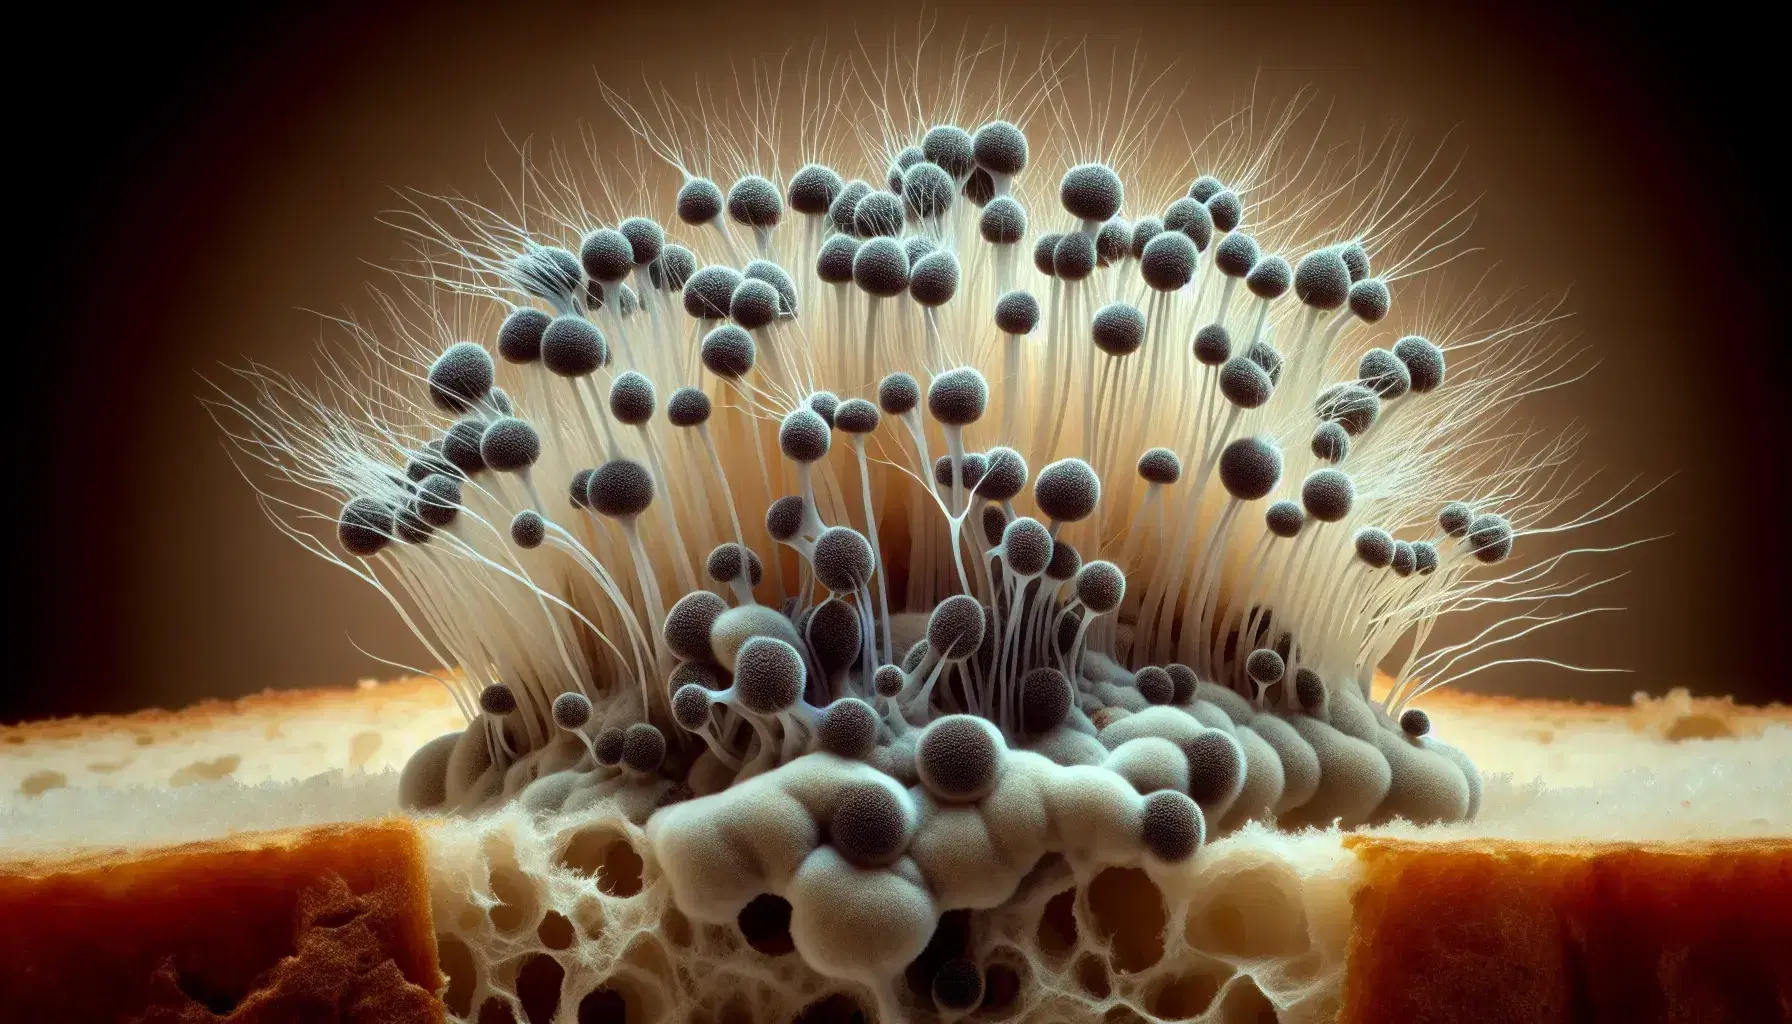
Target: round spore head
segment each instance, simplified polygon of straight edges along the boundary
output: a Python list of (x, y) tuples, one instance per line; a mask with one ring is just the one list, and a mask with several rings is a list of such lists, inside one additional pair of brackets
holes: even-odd
[(432, 528), (446, 528), (455, 521), (462, 506), (463, 492), (460, 480), (456, 477), (434, 472), (419, 484), (416, 494), (416, 508), (418, 516)]
[(526, 364), (540, 360), (542, 337), (552, 319), (548, 315), (534, 308), (524, 307), (512, 311), (501, 324), (498, 333), (498, 350), (501, 357), (513, 364)]
[(1350, 281), (1354, 284), (1366, 278), (1370, 271), (1370, 260), (1365, 248), (1360, 241), (1352, 241), (1335, 247), (1347, 267)]
[(854, 234), (865, 239), (880, 237), (893, 238), (901, 234), (904, 218), (904, 200), (893, 192), (871, 191), (857, 201), (853, 212)]
[(926, 160), (941, 168), (953, 179), (961, 179), (969, 175), (978, 165), (975, 154), (975, 143), (970, 133), (955, 125), (936, 125), (928, 130), (923, 137), (921, 147)]
[(871, 548), (863, 534), (848, 526), (832, 526), (823, 530), (815, 543), (812, 559), (817, 581), (835, 594), (851, 594), (868, 581), (874, 568)]
[(788, 495), (777, 499), (768, 506), (765, 517), (765, 522), (768, 533), (775, 540), (786, 543), (792, 540), (803, 526), (805, 515), (805, 505), (802, 496)]
[(657, 772), (664, 760), (667, 749), (666, 739), (657, 727), (647, 722), (633, 723), (624, 730), (624, 743), (621, 763), (629, 769), (643, 774)]
[(772, 286), (778, 297), (777, 312), (779, 317), (789, 317), (797, 314), (797, 295), (795, 282), (781, 266), (768, 260), (756, 259), (749, 262), (743, 272), (743, 279), (761, 281)]
[(604, 336), (598, 328), (582, 317), (569, 315), (555, 318), (544, 331), (541, 339), (540, 352), (542, 363), (551, 372), (563, 377), (576, 378), (588, 375), (609, 362), (609, 351)]
[(985, 205), (979, 219), (979, 232), (984, 241), (993, 245), (1010, 245), (1019, 242), (1025, 235), (1028, 225), (1027, 215), (1021, 204), (1011, 196), (998, 196)]
[(1411, 386), (1411, 375), (1404, 363), (1389, 350), (1375, 347), (1359, 358), (1357, 370), (1360, 383), (1385, 400), (1397, 399), (1405, 395)]
[(1445, 360), (1443, 351), (1437, 346), (1421, 336), (1413, 335), (1399, 339), (1393, 349), (1394, 355), (1404, 363), (1409, 373), (1411, 390), (1415, 393), (1422, 394), (1430, 393), (1442, 384), (1445, 376)]
[(905, 682), (904, 668), (896, 665), (886, 664), (878, 667), (873, 676), (874, 689), (879, 696), (893, 698), (900, 692)]
[(1275, 536), (1285, 539), (1297, 536), (1305, 525), (1305, 514), (1300, 505), (1292, 500), (1281, 500), (1271, 504), (1265, 511), (1265, 526)]
[(1172, 485), (1178, 482), (1182, 474), (1183, 468), (1180, 458), (1170, 449), (1161, 447), (1153, 447), (1142, 453), (1137, 462), (1136, 467), (1139, 476), (1149, 483), (1160, 485)]
[(558, 308), (570, 304), (580, 290), (583, 275), (576, 256), (563, 248), (548, 246), (532, 246), (529, 251), (512, 262), (510, 272), (517, 286), (534, 297), (550, 302)]
[(786, 197), (790, 207), (800, 213), (813, 216), (827, 213), (843, 188), (844, 183), (838, 174), (831, 169), (822, 165), (810, 163), (798, 170), (788, 183)]
[(1097, 348), (1111, 356), (1122, 357), (1137, 351), (1143, 344), (1146, 325), (1145, 315), (1135, 306), (1125, 301), (1116, 301), (1103, 306), (1094, 313), (1091, 329), (1092, 339)]
[(1319, 675), (1309, 668), (1302, 667), (1295, 672), (1294, 689), (1296, 700), (1300, 708), (1310, 714), (1317, 715), (1323, 712), (1328, 694), (1327, 688)]
[(1435, 545), (1424, 541), (1419, 541), (1412, 544), (1414, 564), (1414, 572), (1420, 575), (1428, 575), (1435, 571), (1438, 565), (1438, 555)]
[(1035, 503), (1043, 514), (1057, 522), (1080, 522), (1093, 513), (1099, 502), (1101, 494), (1101, 481), (1089, 464), (1081, 459), (1072, 457), (1052, 463), (1041, 470), (1034, 484)]
[(818, 747), (839, 757), (864, 760), (876, 746), (879, 721), (875, 711), (868, 703), (857, 698), (847, 697), (832, 702), (825, 710), (816, 729)]
[(705, 367), (717, 376), (729, 380), (736, 380), (752, 370), (756, 359), (756, 343), (749, 332), (736, 324), (722, 324), (709, 331), (701, 341), (700, 356)]
[(1206, 199), (1205, 204), (1212, 216), (1215, 229), (1224, 232), (1235, 232), (1241, 222), (1244, 211), (1242, 200), (1237, 193), (1229, 189), (1221, 188)]
[(1141, 819), (1141, 841), (1145, 848), (1160, 860), (1173, 863), (1187, 860), (1199, 850), (1205, 839), (1205, 823), (1201, 810), (1189, 796), (1172, 790), (1160, 790), (1146, 796)]
[(853, 262), (860, 244), (856, 239), (844, 234), (836, 234), (829, 238), (822, 246), (817, 255), (816, 272), (818, 279), (824, 283), (838, 285), (853, 281)]
[(411, 501), (400, 505), (395, 518), (395, 532), (399, 540), (409, 545), (419, 545), (427, 543), (435, 533), (435, 529), (420, 517), (415, 502)]
[(1226, 186), (1216, 177), (1207, 173), (1196, 178), (1191, 184), (1187, 192), (1188, 197), (1204, 203)]
[(960, 661), (973, 655), (982, 641), (985, 627), (985, 612), (974, 597), (960, 594), (949, 597), (937, 605), (930, 615), (927, 628), (927, 640), (932, 650), (947, 661)]
[(737, 180), (728, 191), (726, 203), (730, 218), (738, 223), (760, 229), (768, 229), (776, 226), (782, 217), (783, 203), (777, 187), (765, 177), (758, 175), (747, 175)]
[(706, 727), (710, 723), (711, 709), (711, 697), (709, 691), (703, 686), (695, 682), (682, 685), (675, 691), (671, 704), (672, 714), (675, 722), (687, 731), (696, 732)]
[(674, 391), (667, 402), (667, 419), (673, 426), (685, 428), (693, 427), (706, 423), (712, 414), (712, 402), (702, 390), (686, 385)]
[(903, 172), (901, 192), (907, 213), (913, 217), (925, 219), (943, 216), (949, 209), (956, 192), (956, 183), (949, 173), (934, 163), (923, 161), (912, 165)]
[(1036, 736), (1047, 732), (1061, 724), (1068, 715), (1072, 700), (1071, 686), (1065, 675), (1056, 668), (1040, 667), (1028, 671), (1021, 679), (1020, 711), (1023, 730), (1028, 734)]
[(1134, 259), (1142, 259), (1150, 241), (1165, 230), (1163, 221), (1158, 217), (1148, 216), (1139, 220), (1133, 227), (1130, 242), (1130, 253)]
[(1028, 467), (1024, 458), (1014, 449), (1002, 446), (997, 446), (984, 453), (985, 463), (983, 472), (975, 487), (975, 493), (984, 499), (994, 502), (1010, 501), (1024, 489), (1028, 478)]
[(889, 298), (903, 293), (911, 282), (910, 269), (906, 252), (902, 244), (893, 238), (879, 236), (868, 239), (856, 250), (853, 261), (853, 281), (869, 295), (880, 298)]
[(517, 547), (527, 550), (537, 549), (546, 539), (546, 522), (539, 512), (531, 509), (526, 509), (516, 513), (509, 526), (509, 533), (513, 542)]
[(1459, 539), (1467, 535), (1470, 525), (1474, 518), (1474, 511), (1466, 502), (1452, 501), (1444, 505), (1438, 514), (1438, 526), (1449, 536)]
[(633, 245), (619, 230), (603, 228), (589, 232), (582, 241), (579, 254), (581, 264), (589, 278), (606, 286), (622, 281), (634, 267)]
[(907, 843), (907, 816), (900, 797), (888, 785), (868, 781), (849, 783), (836, 795), (834, 809), (828, 823), (828, 839), (847, 861), (862, 868), (875, 868), (887, 865), (897, 859)]
[(498, 415), (514, 415), (514, 405), (508, 393), (498, 387), (493, 387), (486, 397), (487, 404), (497, 411)]
[(1245, 356), (1235, 356), (1222, 366), (1219, 377), (1219, 390), (1229, 403), (1241, 409), (1255, 409), (1266, 403), (1273, 393), (1274, 385), (1267, 371), (1255, 361)]
[[(974, 491), (987, 469), (987, 457), (979, 453), (966, 453), (958, 463), (956, 472), (961, 485)], [(940, 488), (950, 489), (954, 484), (954, 466), (952, 458), (948, 455), (943, 455), (934, 461), (933, 471), (934, 481)]]
[(1226, 327), (1216, 322), (1202, 327), (1197, 331), (1192, 345), (1193, 355), (1200, 364), (1207, 366), (1219, 366), (1226, 363), (1231, 357), (1232, 343), (1230, 334)]
[(931, 380), (927, 396), (928, 410), (935, 420), (948, 427), (962, 427), (977, 422), (982, 416), (988, 403), (988, 386), (982, 374), (973, 367), (961, 367), (940, 373)]
[(575, 508), (584, 509), (589, 509), (589, 486), (591, 477), (597, 471), (591, 468), (577, 470), (571, 478), (568, 488), (568, 497), (570, 502)]
[(781, 422), (778, 437), (779, 447), (784, 456), (800, 464), (811, 464), (826, 456), (831, 446), (831, 433), (825, 420), (811, 408), (803, 406), (789, 412)]
[(1215, 267), (1228, 277), (1245, 278), (1261, 258), (1258, 243), (1249, 234), (1234, 233), (1228, 235), (1220, 241), (1215, 254)]
[(855, 213), (858, 202), (872, 191), (871, 186), (863, 180), (855, 179), (846, 183), (830, 205), (828, 212), (828, 218), (834, 230), (844, 235), (856, 235)]
[(902, 416), (912, 411), (918, 406), (920, 399), (920, 388), (914, 377), (905, 372), (896, 371), (887, 375), (880, 381), (878, 389), (878, 404), (884, 413), (893, 416)]
[(1292, 283), (1293, 271), (1285, 259), (1278, 255), (1269, 255), (1259, 259), (1246, 276), (1246, 285), (1253, 294), (1262, 299), (1271, 300), (1277, 299), (1286, 293)]
[(396, 525), (391, 507), (381, 500), (362, 497), (349, 500), (337, 515), (337, 539), (342, 545), (342, 550), (361, 558), (370, 558), (382, 550), (392, 539), (392, 530)]
[(1375, 392), (1359, 383), (1347, 382), (1330, 385), (1315, 398), (1314, 408), (1316, 415), (1322, 420), (1338, 422), (1348, 434), (1354, 437), (1369, 429), (1379, 417), (1381, 402)]
[(959, 957), (945, 961), (935, 973), (931, 985), (931, 994), (936, 1005), (945, 1011), (960, 1012), (975, 1009), (982, 1003), (984, 996), (984, 980), (982, 972), (974, 962), (965, 958)]
[(736, 656), (734, 675), (734, 690), (741, 705), (749, 711), (764, 715), (778, 714), (794, 706), (801, 696), (806, 678), (806, 671), (802, 657), (788, 642), (773, 637), (755, 636), (745, 640)]
[(1191, 198), (1181, 198), (1171, 203), (1164, 213), (1162, 220), (1163, 230), (1176, 231), (1188, 236), (1198, 250), (1203, 251), (1211, 244), (1215, 224), (1207, 206)]
[(768, 282), (752, 279), (743, 279), (735, 288), (728, 305), (729, 315), (738, 325), (750, 331), (761, 329), (771, 324), (778, 318), (780, 301), (776, 288)]
[(956, 714), (938, 718), (923, 731), (916, 748), (916, 768), (922, 782), (932, 794), (945, 801), (970, 802), (980, 799), (993, 788), (999, 769), (1000, 751), (989, 729), (982, 720), (970, 715)]
[(1225, 733), (1217, 730), (1210, 730), (1197, 735), (1182, 748), (1189, 763), (1190, 774), (1189, 795), (1198, 803), (1210, 803), (1235, 790), (1243, 765), (1236, 742)]
[[(705, 571), (712, 580), (718, 583), (728, 583), (741, 578), (740, 545), (732, 542), (719, 545), (712, 549), (705, 561)], [(763, 564), (757, 555), (748, 550), (748, 577), (746, 581), (752, 587), (758, 586), (763, 578)]]
[(1345, 472), (1330, 468), (1323, 468), (1314, 471), (1303, 481), (1301, 493), (1302, 504), (1308, 515), (1321, 522), (1330, 523), (1339, 521), (1348, 515), (1355, 498), (1354, 482)]
[(1391, 535), (1386, 531), (1377, 527), (1363, 527), (1353, 536), (1353, 544), (1357, 557), (1371, 568), (1382, 569), (1391, 565), (1394, 557), (1395, 543)]
[(695, 254), (683, 245), (669, 244), (648, 267), (648, 277), (651, 285), (663, 291), (681, 291), (697, 270)]
[(1246, 660), (1245, 666), (1246, 674), (1252, 681), (1262, 685), (1268, 685), (1282, 679), (1287, 667), (1282, 656), (1275, 649), (1261, 648), (1252, 651)]
[(1348, 269), (1342, 257), (1336, 249), (1322, 249), (1303, 256), (1295, 267), (1294, 289), (1297, 297), (1310, 308), (1321, 310), (1334, 310), (1344, 305), (1348, 297), (1351, 281)]
[(841, 402), (835, 411), (834, 424), (836, 428), (848, 434), (857, 435), (864, 435), (875, 431), (881, 422), (881, 414), (876, 406), (868, 400), (860, 398), (852, 398)]
[(913, 265), (909, 289), (911, 297), (922, 306), (933, 308), (942, 306), (953, 298), (958, 288), (960, 277), (960, 266), (957, 257), (945, 250), (936, 250), (925, 255)]
[(1030, 517), (1020, 516), (1005, 525), (1002, 537), (1004, 559), (1010, 571), (1023, 578), (1035, 577), (1043, 572), (1050, 560), (1053, 542), (1047, 527)]
[(680, 658), (687, 661), (706, 661), (711, 658), (710, 633), (715, 620), (728, 609), (727, 603), (720, 597), (708, 591), (697, 590), (682, 596), (666, 614), (662, 629), (663, 636), (667, 647)]
[(627, 218), (619, 225), (618, 230), (630, 243), (632, 263), (636, 267), (648, 266), (663, 253), (665, 237), (662, 227), (652, 219), (636, 216)]
[(712, 222), (721, 212), (724, 198), (721, 189), (712, 181), (706, 178), (691, 178), (681, 187), (677, 195), (675, 207), (677, 215), (682, 222), (691, 226), (700, 226)]
[(1072, 580), (1080, 570), (1083, 564), (1080, 552), (1066, 540), (1059, 538), (1054, 541), (1051, 559), (1045, 571), (1046, 578), (1060, 583)]
[(1283, 464), (1281, 450), (1267, 438), (1253, 437), (1236, 438), (1223, 449), (1218, 465), (1219, 478), (1232, 498), (1243, 501), (1256, 500), (1266, 496), (1280, 482)]
[(1073, 588), (1078, 599), (1095, 614), (1106, 614), (1118, 608), (1124, 597), (1126, 586), (1125, 577), (1118, 567), (1111, 562), (1099, 560), (1087, 563), (1080, 568), (1074, 577)]
[(1391, 294), (1386, 283), (1380, 279), (1372, 278), (1355, 283), (1351, 287), (1348, 296), (1348, 305), (1351, 313), (1364, 323), (1375, 324), (1385, 318), (1391, 307)]
[(1008, 521), (1007, 513), (998, 504), (986, 504), (980, 514), (980, 524), (986, 541), (991, 548), (999, 546)]
[(627, 518), (639, 515), (650, 505), (654, 494), (654, 481), (646, 467), (630, 458), (616, 458), (605, 463), (593, 471), (588, 484), (587, 501), (590, 508), (604, 515), (616, 518)]
[(1483, 563), (1494, 564), (1505, 560), (1511, 553), (1514, 540), (1514, 532), (1509, 522), (1500, 515), (1488, 513), (1476, 516), (1466, 530), (1466, 540), (1469, 550)]
[(1402, 713), (1399, 722), (1402, 731), (1409, 736), (1418, 737), (1427, 735), (1430, 731), (1430, 721), (1427, 713), (1420, 709), (1414, 708), (1409, 708)]
[(1053, 274), (1066, 281), (1080, 281), (1090, 277), (1096, 266), (1096, 253), (1094, 240), (1081, 232), (1072, 232), (1060, 236), (1053, 248), (1052, 262)]
[(683, 294), (683, 306), (688, 315), (698, 320), (719, 320), (729, 317), (735, 291), (743, 280), (742, 275), (733, 268), (719, 265), (708, 265), (694, 272), (686, 282)]
[(1167, 670), (1158, 666), (1146, 666), (1135, 672), (1134, 685), (1142, 697), (1151, 705), (1166, 705), (1172, 702), (1175, 694), (1175, 687)]
[(613, 766), (621, 762), (625, 742), (623, 729), (610, 727), (601, 731), (594, 741), (594, 755), (598, 765)]
[(994, 321), (997, 329), (1007, 334), (1021, 336), (1030, 334), (1038, 325), (1041, 313), (1037, 299), (1030, 292), (1016, 290), (1005, 293), (998, 298), (994, 311)]
[(911, 268), (923, 257), (939, 248), (937, 244), (930, 238), (924, 235), (912, 235), (901, 240), (910, 263)]
[(1396, 576), (1404, 578), (1411, 575), (1416, 565), (1412, 544), (1402, 540), (1395, 540), (1391, 563), (1391, 567)]
[(1198, 677), (1192, 668), (1182, 663), (1173, 663), (1166, 668), (1173, 686), (1172, 704), (1184, 705), (1194, 698), (1198, 684)]
[(1049, 277), (1055, 275), (1054, 262), (1054, 255), (1057, 244), (1065, 236), (1058, 232), (1046, 232), (1036, 237), (1032, 255), (1035, 268), (1041, 273)]
[(1108, 267), (1127, 257), (1131, 251), (1131, 228), (1121, 219), (1115, 218), (1102, 225), (1095, 238), (1097, 264), (1102, 267)]
[(609, 406), (612, 414), (620, 422), (631, 426), (643, 424), (650, 420), (657, 407), (657, 394), (651, 380), (638, 371), (628, 370), (612, 378), (609, 396)]
[(1074, 217), (1085, 221), (1104, 222), (1116, 215), (1124, 202), (1124, 188), (1120, 178), (1111, 167), (1100, 163), (1085, 163), (1070, 168), (1060, 181), (1059, 196), (1064, 209)]
[(1023, 132), (1012, 123), (1002, 120), (994, 120), (978, 128), (972, 137), (972, 153), (977, 165), (993, 173), (1010, 176), (1018, 174), (1025, 168), (1028, 158), (1028, 142)]
[(457, 415), (471, 411), (483, 401), (493, 386), (495, 369), (492, 359), (483, 347), (471, 342), (461, 342), (451, 346), (436, 359), (428, 371), (429, 396), (433, 404), (445, 412)]
[(592, 716), (592, 704), (581, 692), (567, 691), (557, 696), (551, 707), (551, 714), (555, 724), (564, 729), (578, 730), (588, 723)]
[(1311, 438), (1310, 449), (1315, 457), (1329, 463), (1337, 464), (1347, 458), (1350, 450), (1350, 438), (1344, 428), (1337, 421), (1322, 421), (1315, 429)]
[(534, 465), (541, 453), (541, 440), (536, 430), (526, 422), (514, 417), (502, 417), (493, 421), (483, 432), (480, 444), (481, 457), (488, 467), (499, 472), (520, 472)]
[(514, 691), (507, 684), (495, 682), (486, 686), (481, 690), (478, 700), (481, 711), (492, 716), (506, 716), (516, 711), (518, 706)]
[(486, 425), (483, 421), (476, 419), (466, 419), (453, 424), (443, 436), (443, 456), (462, 476), (469, 477), (487, 468), (481, 450), (481, 443)]

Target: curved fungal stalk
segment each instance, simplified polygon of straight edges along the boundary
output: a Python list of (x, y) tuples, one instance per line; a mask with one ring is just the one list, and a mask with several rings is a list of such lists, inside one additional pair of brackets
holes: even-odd
[[(1349, 160), (1302, 140), (1301, 106), (1228, 123), (1198, 146), (1130, 87), (1098, 102), (1066, 56), (1051, 51), (1029, 77), (997, 47), (932, 70), (902, 59), (809, 70), (793, 124), (768, 72), (735, 110), (655, 93), (644, 110), (607, 94), (626, 127), (669, 169), (599, 167), (602, 192), (563, 154), (524, 172), (506, 207), (420, 195), (396, 218), (417, 249), (381, 304), (388, 330), (346, 324), (350, 343), (325, 355), (321, 390), (251, 367), (212, 406), (249, 475), (273, 474), (261, 504), (287, 534), (382, 590), (435, 659), (470, 727), (430, 747), (406, 772), (413, 808), (474, 814), (511, 800), (563, 814), (615, 797), (646, 827), (682, 910), (697, 921), (730, 921), (763, 892), (788, 899), (795, 948), (818, 971), (887, 992), (948, 910), (999, 906), (1042, 855), (1057, 854), (1078, 870), (1111, 863), (1173, 864), (1238, 826), (1461, 820), (1475, 813), (1480, 778), (1417, 706), (1428, 691), (1499, 663), (1554, 664), (1528, 647), (1539, 629), (1601, 609), (1575, 606), (1597, 583), (1563, 569), (1590, 549), (1529, 556), (1527, 540), (1616, 516), (1640, 495), (1590, 501), (1572, 463), (1577, 435), (1542, 436), (1518, 425), (1524, 397), (1577, 379), (1576, 356), (1549, 341), (1553, 309), (1499, 324), (1470, 298), (1403, 317), (1401, 293), (1440, 287), (1465, 221), (1450, 210), (1447, 176), (1396, 143)], [(935, 875), (942, 822), (977, 819), (1008, 851), (963, 878)], [(932, 980), (937, 1005), (953, 1013), (978, 999), (976, 965), (952, 962)], [(1434, 643), (1446, 615), (1506, 611), (1467, 637)], [(868, 938), (848, 927), (874, 892), (888, 929)], [(731, 858), (710, 848), (728, 835), (783, 851)]]

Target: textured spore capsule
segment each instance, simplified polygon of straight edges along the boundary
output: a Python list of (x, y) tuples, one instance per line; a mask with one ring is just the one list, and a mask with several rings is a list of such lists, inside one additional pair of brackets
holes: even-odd
[(904, 247), (896, 239), (885, 237), (873, 237), (864, 242), (853, 255), (853, 279), (860, 288), (870, 295), (881, 298), (889, 298), (904, 293), (910, 282), (910, 269)]
[(1124, 187), (1118, 175), (1108, 165), (1097, 163), (1085, 163), (1070, 168), (1060, 181), (1059, 196), (1064, 209), (1073, 216), (1085, 221), (1104, 222), (1117, 214), (1124, 200)]
[(626, 458), (618, 458), (606, 462), (592, 473), (588, 484), (587, 501), (590, 508), (604, 515), (616, 518), (636, 517), (650, 505), (655, 487), (651, 475), (642, 464)]
[(542, 364), (550, 371), (562, 377), (573, 378), (588, 376), (609, 361), (608, 347), (601, 331), (583, 317), (563, 316), (554, 319), (545, 329), (541, 339), (540, 352)]
[(525, 307), (511, 311), (500, 326), (498, 334), (498, 353), (505, 361), (520, 365), (534, 362), (540, 359), (542, 336), (552, 319), (546, 314), (533, 308)]
[(1321, 522), (1330, 523), (1339, 521), (1348, 515), (1355, 498), (1354, 483), (1348, 475), (1338, 469), (1322, 468), (1313, 472), (1303, 481), (1301, 493), (1302, 503), (1308, 515)]
[(456, 415), (471, 411), (485, 399), (494, 384), (495, 368), (491, 357), (480, 344), (461, 342), (450, 347), (437, 358), (428, 372), (429, 397), (436, 406), (445, 412)]
[(618, 229), (602, 228), (588, 233), (580, 244), (580, 263), (591, 280), (609, 285), (622, 281), (634, 268), (634, 251), (632, 243)]
[(729, 317), (733, 297), (742, 280), (740, 273), (730, 267), (711, 265), (698, 269), (686, 282), (683, 294), (683, 306), (687, 314), (698, 320), (719, 320)]
[(988, 386), (982, 374), (972, 367), (961, 367), (936, 375), (930, 383), (927, 397), (929, 413), (939, 422), (947, 426), (958, 427), (970, 425), (981, 418), (988, 402)]
[(1136, 468), (1140, 477), (1150, 483), (1161, 485), (1172, 485), (1179, 481), (1182, 474), (1182, 464), (1180, 458), (1168, 448), (1154, 447), (1142, 453), (1137, 462)]
[(1218, 465), (1219, 478), (1229, 494), (1236, 499), (1243, 501), (1257, 500), (1269, 494), (1280, 481), (1282, 470), (1282, 453), (1273, 442), (1261, 437), (1245, 437), (1233, 440), (1222, 451)]
[(1217, 248), (1214, 259), (1214, 266), (1228, 277), (1243, 278), (1247, 276), (1260, 258), (1259, 246), (1253, 237), (1243, 233), (1232, 233), (1222, 239)]
[(979, 232), (984, 241), (994, 245), (1009, 245), (1019, 242), (1025, 235), (1028, 225), (1028, 220), (1024, 209), (1018, 201), (1009, 196), (1001, 196), (993, 199), (984, 207), (979, 219)]
[(1041, 470), (1034, 484), (1034, 499), (1041, 512), (1052, 519), (1061, 522), (1080, 522), (1094, 512), (1101, 495), (1101, 480), (1087, 462), (1074, 457), (1057, 461)]
[(1146, 323), (1144, 314), (1130, 303), (1120, 301), (1107, 304), (1096, 311), (1091, 325), (1091, 336), (1096, 347), (1111, 356), (1122, 357), (1137, 352), (1144, 342)]
[(791, 178), (787, 187), (786, 197), (791, 209), (806, 215), (819, 215), (827, 213), (845, 185), (839, 175), (831, 169), (818, 164), (811, 163), (804, 166)]
[(712, 413), (712, 404), (707, 394), (695, 387), (685, 386), (674, 391), (667, 403), (667, 420), (675, 427), (688, 428), (707, 423)]
[(1205, 251), (1211, 242), (1214, 229), (1214, 221), (1206, 206), (1190, 197), (1175, 200), (1165, 211), (1162, 220), (1162, 230), (1179, 232), (1187, 236), (1199, 251)]
[(993, 173), (1010, 176), (1018, 174), (1026, 167), (1028, 156), (1028, 144), (1024, 133), (1009, 121), (995, 120), (978, 127), (972, 138), (972, 153), (977, 164)]
[(1000, 764), (1000, 751), (988, 728), (982, 720), (970, 715), (949, 715), (936, 720), (923, 731), (916, 749), (916, 768), (923, 784), (938, 798), (958, 802), (971, 802), (982, 798), (994, 786)]
[(675, 205), (677, 215), (682, 222), (691, 226), (698, 226), (710, 223), (721, 213), (724, 198), (720, 188), (712, 181), (706, 178), (693, 178), (686, 182), (678, 192)]
[(781, 219), (783, 211), (783, 201), (775, 185), (761, 175), (748, 175), (737, 180), (729, 190), (726, 200), (729, 217), (739, 223), (760, 229), (768, 229), (776, 226)]

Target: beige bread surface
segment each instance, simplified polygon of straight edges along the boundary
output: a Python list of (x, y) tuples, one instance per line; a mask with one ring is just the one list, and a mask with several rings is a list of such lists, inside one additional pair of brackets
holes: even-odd
[[(1721, 986), (1735, 986), (1738, 1008), (1787, 1006), (1789, 987), (1772, 954), (1787, 934), (1792, 874), (1792, 713), (1675, 696), (1622, 708), (1438, 694), (1426, 702), (1438, 732), (1476, 757), (1488, 780), (1477, 821), (1422, 829), (1399, 823), (1353, 835), (1317, 830), (1283, 834), (1254, 826), (1214, 842), (1177, 870), (1117, 866), (1085, 879), (1042, 873), (1023, 898), (958, 938), (997, 969), (981, 1017), (1023, 1020), (1328, 1020), (1727, 1019)], [(429, 921), (440, 945), (445, 1013), (458, 1020), (785, 1020), (880, 1009), (874, 994), (808, 970), (777, 931), (694, 924), (680, 913), (645, 834), (612, 806), (545, 820), (513, 808), (477, 820), (434, 820), (419, 830)], [(257, 830), (351, 822), (344, 836), (379, 827), (396, 805), (396, 766), (421, 743), (459, 725), (451, 704), (431, 680), (259, 696), (177, 712), (11, 726), (0, 735), (0, 847), (53, 875), (71, 847), (107, 847), (128, 863), (145, 847), (224, 837), (253, 846)], [(1589, 949), (1622, 932), (1636, 965), (1588, 961)], [(1643, 892), (1653, 930), (1638, 932), (1622, 909)], [(233, 759), (231, 770), (208, 777), (184, 767)], [(25, 785), (45, 771), (63, 775), (57, 786)], [(886, 1020), (910, 1013), (913, 1000), (885, 1009)]]

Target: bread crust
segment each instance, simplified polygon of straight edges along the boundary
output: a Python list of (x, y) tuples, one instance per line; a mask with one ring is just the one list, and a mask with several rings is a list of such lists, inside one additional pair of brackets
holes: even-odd
[(1792, 839), (1633, 844), (1549, 843), (1477, 840), (1436, 843), (1356, 835), (1343, 840), (1359, 859), (1364, 877), (1353, 895), (1354, 927), (1348, 948), (1342, 1024), (1377, 1022), (1764, 1021), (1792, 1019)]
[(437, 961), (423, 843), (414, 823), (398, 819), (241, 835), (156, 850), (100, 850), (0, 862), (0, 990), (8, 1019), (40, 1021), (249, 1022), (318, 1019), (370, 1022), (440, 1022), (444, 1015), (436, 994), (444, 984)]

